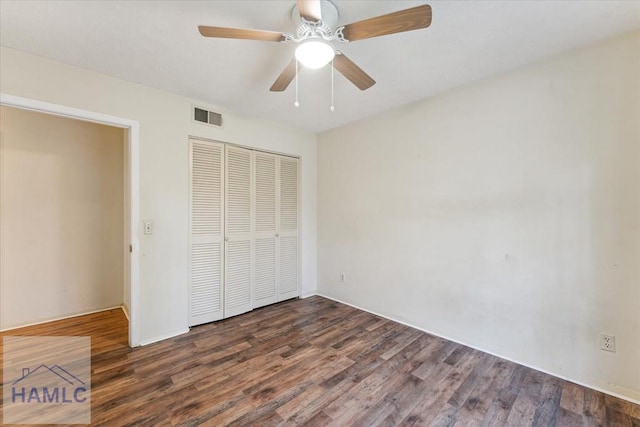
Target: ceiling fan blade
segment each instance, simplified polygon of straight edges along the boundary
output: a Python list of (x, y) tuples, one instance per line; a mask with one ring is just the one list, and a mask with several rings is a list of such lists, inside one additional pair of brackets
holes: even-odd
[(397, 33), (426, 28), (431, 24), (432, 16), (432, 11), (430, 5), (424, 5), (411, 8), (361, 21), (346, 25), (343, 30), (344, 37), (349, 41), (353, 41)]
[(198, 26), (198, 29), (201, 35), (207, 37), (222, 38), (243, 39), (280, 42), (285, 40), (285, 37), (282, 33), (269, 31), (245, 29), (227, 28), (220, 27)]
[(337, 52), (337, 53), (333, 60), (333, 67), (342, 74), (357, 87), (361, 90), (365, 90), (374, 85), (376, 82), (358, 66), (343, 54)]
[(285, 90), (294, 78), (296, 73), (296, 62), (295, 57), (285, 68), (278, 77), (271, 87), (269, 91), (276, 92), (281, 92)]
[(308, 21), (314, 22), (322, 20), (321, 11), (321, 0), (297, 0), (297, 5), (299, 10), (300, 16)]

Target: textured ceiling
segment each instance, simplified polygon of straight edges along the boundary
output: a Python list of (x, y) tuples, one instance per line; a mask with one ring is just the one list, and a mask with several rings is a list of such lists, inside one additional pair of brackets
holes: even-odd
[(640, 1), (368, 1), (334, 0), (340, 14), (339, 24), (344, 24), (427, 3), (433, 7), (433, 23), (428, 29), (364, 40), (340, 46), (341, 50), (375, 79), (377, 84), (363, 93), (337, 73), (335, 77), (335, 112), (330, 112), (331, 67), (315, 71), (305, 70), (299, 76), (300, 107), (294, 107), (294, 84), (282, 93), (271, 93), (268, 89), (292, 56), (294, 45), (257, 41), (202, 38), (197, 31), (198, 24), (295, 32), (290, 16), (295, 1), (14, 1), (0, 0), (0, 45), (9, 47), (200, 100), (232, 113), (274, 121), (315, 132), (320, 132), (433, 95), (448, 89), (520, 66), (577, 47), (640, 28)]

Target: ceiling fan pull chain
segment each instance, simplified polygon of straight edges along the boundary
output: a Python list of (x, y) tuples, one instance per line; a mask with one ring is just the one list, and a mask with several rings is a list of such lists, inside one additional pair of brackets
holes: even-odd
[(334, 75), (333, 58), (331, 61), (331, 102), (330, 111), (335, 111), (334, 102)]
[(299, 107), (300, 104), (298, 100), (298, 62), (296, 58), (296, 62), (295, 85), (295, 100), (294, 105), (295, 107)]

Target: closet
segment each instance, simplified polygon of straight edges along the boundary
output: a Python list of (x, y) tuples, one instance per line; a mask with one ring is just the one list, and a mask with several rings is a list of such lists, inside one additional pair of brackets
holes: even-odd
[(190, 326), (201, 324), (240, 314), (262, 306), (299, 296), (300, 258), (299, 228), (300, 224), (299, 187), (299, 159), (204, 140), (190, 139), (190, 208), (191, 212), (190, 231)]

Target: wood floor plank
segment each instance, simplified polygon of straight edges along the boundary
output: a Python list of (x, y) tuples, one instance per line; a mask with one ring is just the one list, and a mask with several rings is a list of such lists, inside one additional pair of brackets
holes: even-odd
[(578, 414), (568, 410), (561, 406), (558, 410), (557, 426), (568, 427), (583, 427), (583, 421), (582, 416)]
[(448, 402), (455, 407), (460, 408), (468, 399), (473, 390), (476, 388), (484, 376), (486, 371), (496, 362), (495, 358), (485, 353), (480, 359), (458, 388), (454, 392)]
[(488, 427), (505, 424), (507, 420), (525, 377), (527, 369), (521, 365), (517, 365), (511, 375), (508, 376), (489, 407), (482, 421), (482, 426)]
[(630, 416), (625, 413), (609, 407), (606, 407), (606, 424), (610, 426), (629, 427), (633, 427), (632, 420)]
[(584, 405), (582, 414), (584, 423), (587, 426), (606, 426), (606, 412), (605, 397), (603, 393), (593, 390), (585, 389), (584, 394)]
[[(439, 341), (430, 336), (424, 336), (417, 338), (425, 343), (420, 352), (396, 371), (390, 380), (385, 381), (384, 385), (373, 398), (370, 407), (366, 410), (361, 412), (351, 425), (362, 426), (374, 425), (386, 419), (386, 424), (394, 418), (390, 415), (394, 413), (394, 417), (401, 419), (407, 414), (402, 412), (398, 406), (398, 402), (414, 402), (407, 397), (415, 395), (415, 390), (419, 389), (422, 385), (422, 380), (411, 374), (415, 369), (428, 361)], [(396, 393), (399, 389), (406, 394), (401, 396)], [(465, 354), (473, 351), (465, 346)]]
[(321, 297), (313, 297), (302, 300), (290, 300), (229, 319), (192, 328), (189, 333), (133, 350), (127, 346), (128, 323), (121, 310), (117, 309), (1, 333), (0, 336), (90, 336), (92, 340), (92, 425), (109, 426), (362, 426), (426, 425), (431, 426), (621, 426), (640, 427), (640, 406), (539, 372)]
[(275, 411), (284, 421), (294, 415), (300, 408), (306, 406), (321, 396), (327, 391), (324, 388), (317, 385), (314, 385), (309, 387), (300, 394), (286, 403), (277, 408)]
[(583, 388), (577, 385), (567, 381), (568, 382), (564, 382), (562, 392), (560, 403), (561, 408), (566, 410), (575, 414), (581, 414), (583, 410), (584, 406), (584, 392)]
[(412, 342), (388, 360), (384, 359), (386, 352), (380, 356), (385, 362), (374, 372), (356, 386), (350, 389), (347, 394), (324, 409), (324, 412), (332, 418), (337, 425), (352, 425), (359, 415), (375, 406), (387, 393), (401, 382), (403, 377), (410, 374), (414, 367), (413, 360), (427, 344), (415, 338)]
[(614, 409), (633, 418), (640, 418), (640, 405), (635, 405), (630, 402), (619, 399), (608, 395), (604, 395), (605, 402), (605, 406), (608, 408)]
[(520, 426), (528, 426), (532, 425), (535, 414), (540, 402), (542, 387), (542, 383), (546, 374), (532, 370), (528, 370), (522, 386), (514, 403), (507, 419), (506, 425), (515, 427)]
[[(420, 398), (417, 403), (401, 421), (401, 425), (427, 425), (433, 421), (444, 408), (453, 393), (460, 385), (481, 356), (480, 352), (476, 351), (472, 351), (460, 359), (456, 365), (451, 365), (443, 363), (441, 368), (432, 373), (424, 382), (424, 386), (420, 391)], [(393, 413), (387, 417), (385, 425), (393, 425), (400, 424), (400, 420), (393, 418)]]
[(532, 425), (535, 426), (544, 426), (555, 425), (557, 422), (557, 414), (562, 391), (562, 380), (550, 376), (546, 376), (541, 390), (542, 400), (535, 412)]

